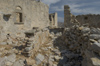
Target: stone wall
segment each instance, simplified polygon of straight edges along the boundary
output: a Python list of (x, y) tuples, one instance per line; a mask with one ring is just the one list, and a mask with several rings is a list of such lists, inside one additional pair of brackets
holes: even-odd
[[(71, 53), (66, 54), (67, 57), (68, 56), (68, 57), (70, 61), (68, 61), (72, 63), (65, 63), (67, 64), (71, 64), (68, 66), (72, 66), (70, 65), (74, 66), (78, 64), (80, 66), (100, 66), (100, 52), (99, 54), (100, 48), (100, 28), (90, 28), (85, 26), (81, 26), (75, 25), (77, 26), (74, 26), (70, 28), (65, 29), (63, 36), (62, 36), (64, 41), (66, 45), (64, 46), (68, 47), (66, 48), (72, 52), (71, 56), (70, 54)], [(70, 55), (69, 57), (68, 55)], [(78, 59), (75, 59), (76, 58)]]
[(64, 25), (66, 28), (69, 24), (70, 26), (71, 15), (70, 11), (70, 7), (67, 5), (65, 5), (64, 8)]
[(42, 28), (49, 26), (49, 15), (48, 17), (49, 13), (49, 7), (41, 2), (36, 1), (32, 0), (8, 0), (10, 1), (6, 0), (0, 0), (0, 30), (1, 28), (0, 33), (0, 38), (4, 39), (5, 38), (7, 34), (9, 34), (13, 36), (21, 36), (19, 37), (23, 36), (21, 37), (25, 36), (22, 34), (24, 31), (32, 29), (33, 27), (37, 27)]
[(79, 24), (78, 23), (77, 19), (76, 21), (76, 16), (75, 16), (71, 13), (70, 8), (68, 5), (65, 5), (64, 8), (64, 27), (70, 27), (75, 23)]
[(53, 14), (49, 14), (50, 26), (52, 28), (57, 28), (58, 26), (57, 13), (51, 13)]
[(89, 26), (96, 27), (100, 27), (99, 24), (100, 26), (100, 18), (99, 20), (100, 16), (100, 15), (90, 14), (86, 14), (88, 15), (77, 15), (76, 18), (80, 23), (81, 24), (88, 24)]
[(99, 20), (100, 16), (99, 14), (97, 15), (93, 14), (79, 15), (75, 16), (71, 14), (70, 7), (67, 5), (65, 5), (64, 8), (64, 25), (65, 27), (69, 27), (76, 23), (81, 25), (86, 24), (91, 27), (97, 27), (95, 28), (100, 27), (99, 25), (100, 23), (100, 18)]

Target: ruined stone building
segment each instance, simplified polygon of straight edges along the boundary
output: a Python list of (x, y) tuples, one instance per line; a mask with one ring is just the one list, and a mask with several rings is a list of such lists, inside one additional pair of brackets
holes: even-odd
[(69, 21), (71, 21), (71, 17), (70, 8), (68, 5), (65, 5), (64, 8), (64, 25), (65, 27), (69, 26), (71, 22)]
[[(2, 37), (2, 39), (8, 34), (9, 36), (9, 34), (13, 36), (22, 36), (21, 33), (22, 33), (33, 28), (33, 27), (44, 28), (50, 26), (49, 15), (49, 9), (48, 5), (47, 5), (43, 3), (39, 1), (41, 0), (35, 1), (37, 0), (0, 0), (0, 31), (1, 29), (0, 33), (0, 37)], [(53, 16), (56, 17), (57, 19), (57, 16)]]
[[(70, 11), (70, 7), (67, 5), (64, 6), (64, 16), (65, 16), (64, 20), (65, 22), (64, 23), (65, 27), (58, 27), (57, 18), (57, 13), (55, 13), (49, 14), (49, 7), (41, 2), (40, 0), (0, 0), (0, 66), (100, 66), (100, 28), (98, 28), (100, 23), (99, 17), (100, 17), (99, 15), (82, 15), (74, 16)], [(89, 26), (86, 26), (82, 24), (87, 24), (88, 22)], [(89, 27), (92, 26), (93, 28)]]
[(97, 15), (93, 14), (79, 15), (75, 16), (71, 14), (70, 7), (67, 5), (65, 5), (64, 8), (64, 25), (65, 27), (69, 27), (72, 26), (72, 23), (75, 23), (79, 22), (81, 26), (82, 25), (85, 24), (90, 26), (91, 27), (100, 27), (99, 24), (100, 26), (100, 18), (99, 20), (100, 16), (99, 14)]
[(50, 25), (52, 25), (49, 27), (53, 28), (57, 28), (58, 27), (57, 14), (58, 13), (51, 13), (53, 14), (49, 14)]
[(80, 23), (82, 26), (82, 24), (86, 24), (93, 27), (99, 27), (100, 29), (100, 15), (98, 14), (99, 15), (92, 14), (89, 14), (85, 15), (77, 15), (76, 18)]
[(71, 27), (74, 22), (77, 22), (75, 18), (76, 18), (72, 13), (71, 15), (70, 7), (67, 5), (65, 5), (64, 8), (64, 26), (67, 27)]

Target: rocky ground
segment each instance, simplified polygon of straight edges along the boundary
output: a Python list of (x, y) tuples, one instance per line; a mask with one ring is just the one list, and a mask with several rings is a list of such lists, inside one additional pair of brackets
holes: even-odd
[(98, 28), (93, 28), (85, 26), (80, 26), (76, 25), (70, 28), (66, 28), (62, 31), (58, 31), (60, 30), (58, 29), (51, 31), (48, 29), (47, 28), (40, 30), (37, 29), (31, 30), (25, 33), (26, 37), (24, 38), (19, 37), (15, 38), (10, 37), (8, 34), (7, 39), (0, 43), (0, 66), (100, 66), (100, 52), (99, 54), (100, 48), (100, 29)]

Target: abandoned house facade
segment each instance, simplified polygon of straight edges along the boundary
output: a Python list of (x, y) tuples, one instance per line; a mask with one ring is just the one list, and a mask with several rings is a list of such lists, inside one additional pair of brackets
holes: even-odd
[(7, 36), (5, 35), (9, 35), (9, 34), (13, 36), (21, 36), (19, 37), (23, 36), (22, 32), (23, 33), (28, 30), (30, 30), (34, 27), (37, 27), (42, 29), (43, 28), (50, 26), (49, 13), (49, 9), (48, 5), (45, 4), (39, 1), (33, 0), (0, 0), (0, 38), (3, 39)]

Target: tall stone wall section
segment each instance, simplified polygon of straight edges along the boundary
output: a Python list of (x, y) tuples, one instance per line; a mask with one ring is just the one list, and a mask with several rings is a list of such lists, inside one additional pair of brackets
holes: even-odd
[(71, 15), (70, 7), (67, 5), (65, 5), (64, 8), (64, 27), (70, 27), (74, 24), (79, 22), (76, 20), (76, 15), (75, 17), (72, 13)]
[(100, 15), (94, 15), (96, 14), (92, 15), (94, 14), (90, 14), (86, 15), (80, 15), (76, 16), (76, 19), (80, 22), (81, 26), (83, 24), (87, 24), (91, 27), (97, 27), (95, 28), (99, 27), (100, 29)]
[[(37, 27), (41, 28), (48, 27), (49, 25), (49, 15), (48, 17), (49, 13), (49, 7), (45, 4), (41, 2), (30, 0), (8, 0), (10, 1), (6, 0), (0, 0), (0, 37), (2, 40), (6, 38), (6, 36), (10, 34), (10, 35), (14, 37), (17, 36), (24, 37), (23, 33), (28, 30), (32, 29), (33, 27)], [(17, 17), (16, 19), (16, 15), (19, 16), (18, 19)], [(22, 22), (17, 22), (15, 21), (20, 21)], [(22, 19), (19, 20), (19, 17)]]
[(71, 17), (70, 8), (68, 5), (65, 5), (64, 8), (64, 26), (66, 27), (70, 26)]
[(57, 14), (55, 11), (55, 13), (49, 14), (50, 26), (52, 28), (57, 28), (58, 27), (58, 23)]

